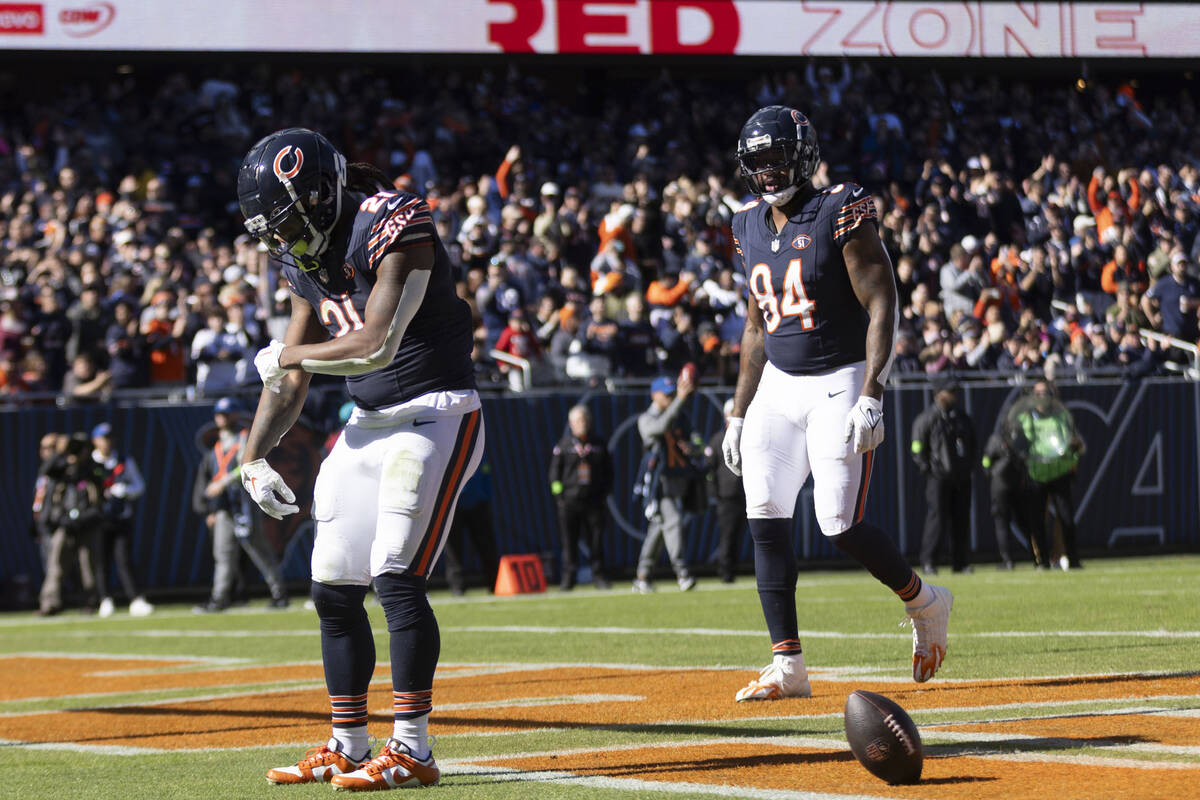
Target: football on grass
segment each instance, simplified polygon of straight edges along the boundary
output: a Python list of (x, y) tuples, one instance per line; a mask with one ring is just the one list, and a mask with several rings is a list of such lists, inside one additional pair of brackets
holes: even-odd
[(897, 703), (882, 695), (857, 689), (847, 699), (844, 717), (845, 732), (851, 750), (860, 763), (874, 775), (890, 784), (909, 784), (918, 782), (922, 773), (923, 751), (921, 739), (913, 720)]

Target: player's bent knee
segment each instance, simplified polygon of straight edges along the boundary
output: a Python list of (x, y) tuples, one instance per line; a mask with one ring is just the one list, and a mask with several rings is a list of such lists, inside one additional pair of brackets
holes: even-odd
[(365, 557), (354, 558), (354, 548), (349, 545), (344, 538), (331, 535), (323, 536), (319, 534), (315, 542), (310, 562), (310, 572), (313, 581), (325, 584), (336, 585), (352, 584), (364, 587), (370, 582), (369, 566)]
[(311, 588), (311, 597), (318, 615), (323, 621), (354, 619), (366, 613), (363, 604), (368, 587), (359, 585), (334, 585), (313, 581)]
[(379, 597), (387, 619), (389, 632), (394, 632), (410, 628), (433, 616), (428, 602), (427, 595), (426, 578), (405, 572), (387, 572), (374, 577), (375, 589)]
[(790, 517), (780, 517), (760, 518), (752, 517), (747, 520), (752, 540), (757, 547), (790, 546), (790, 539), (793, 522)]
[(823, 535), (827, 537), (835, 537), (848, 531), (853, 527), (853, 523), (848, 517), (840, 516), (833, 516), (831, 517), (818, 517), (818, 525)]

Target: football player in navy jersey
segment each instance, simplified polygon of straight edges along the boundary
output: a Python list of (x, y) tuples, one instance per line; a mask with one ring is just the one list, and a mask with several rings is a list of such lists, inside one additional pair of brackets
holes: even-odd
[(756, 198), (733, 216), (734, 243), (747, 277), (750, 295), (733, 408), (722, 447), (728, 468), (742, 475), (754, 548), (757, 586), (772, 644), (773, 662), (734, 697), (739, 701), (809, 696), (811, 692), (799, 639), (795, 595), (797, 567), (791, 540), (792, 518), (798, 494), (809, 473), (813, 473), (815, 510), (822, 533), (901, 597), (913, 626), (913, 679), (921, 683), (933, 676), (944, 658), (952, 596), (947, 589), (922, 582), (885, 532), (862, 519), (875, 448), (884, 440), (883, 389), (890, 367), (897, 315), (895, 283), (889, 258), (879, 238), (873, 200), (863, 187), (845, 182), (819, 191), (810, 180), (820, 161), (814, 128), (801, 112), (783, 106), (769, 106), (756, 111), (743, 126), (736, 149), (741, 173)]
[[(293, 493), (265, 458), (299, 416), (312, 373), (343, 375), (356, 409), (318, 472), (312, 508), (316, 531), (311, 563), (313, 600), (320, 619), (323, 663), (332, 712), (333, 737), (294, 765), (269, 770), (266, 777), (273, 783), (331, 782), (338, 788), (356, 790), (431, 785), (440, 778), (427, 735), (434, 674), (440, 650), (439, 628), (426, 596), (426, 580), (442, 550), (460, 490), (481, 459), (485, 436), (471, 362), (471, 317), (467, 305), (456, 296), (448, 257), (422, 198), (392, 189), (380, 171), (368, 165), (350, 164), (322, 135), (293, 127), (263, 138), (247, 153), (238, 175), (238, 196), (246, 227), (279, 261), (293, 293), (290, 322), (283, 341), (273, 341), (254, 359), (265, 387), (245, 447), (240, 479), (264, 512), (276, 518), (298, 511)], [(385, 612), (390, 639), (394, 721), (392, 734), (374, 760), (369, 753), (367, 692), (375, 665), (374, 637), (362, 601), (372, 580)]]

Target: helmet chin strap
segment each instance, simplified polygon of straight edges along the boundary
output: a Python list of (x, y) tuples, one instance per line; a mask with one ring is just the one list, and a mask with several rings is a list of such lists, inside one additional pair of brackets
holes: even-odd
[(319, 260), (331, 241), (333, 229), (340, 218), (343, 202), (344, 189), (346, 184), (346, 158), (338, 152), (335, 156), (334, 168), (337, 176), (334, 189), (335, 199), (335, 209), (333, 221), (328, 231), (318, 231), (302, 202), (298, 199), (290, 181), (285, 178), (281, 180), (288, 192), (296, 201), (297, 206), (302, 214), (311, 236), (311, 242), (300, 241), (291, 251), (298, 263), (308, 262), (303, 268), (307, 270), (315, 269), (320, 266)]
[(787, 204), (795, 195), (800, 187), (793, 185), (777, 192), (763, 194), (761, 198), (774, 207), (780, 207)]

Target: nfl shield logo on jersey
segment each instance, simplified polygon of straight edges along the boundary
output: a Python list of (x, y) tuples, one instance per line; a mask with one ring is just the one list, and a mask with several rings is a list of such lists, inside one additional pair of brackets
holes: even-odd
[(776, 254), (780, 248), (780, 242), (778, 238), (772, 240), (771, 245), (771, 251)]

